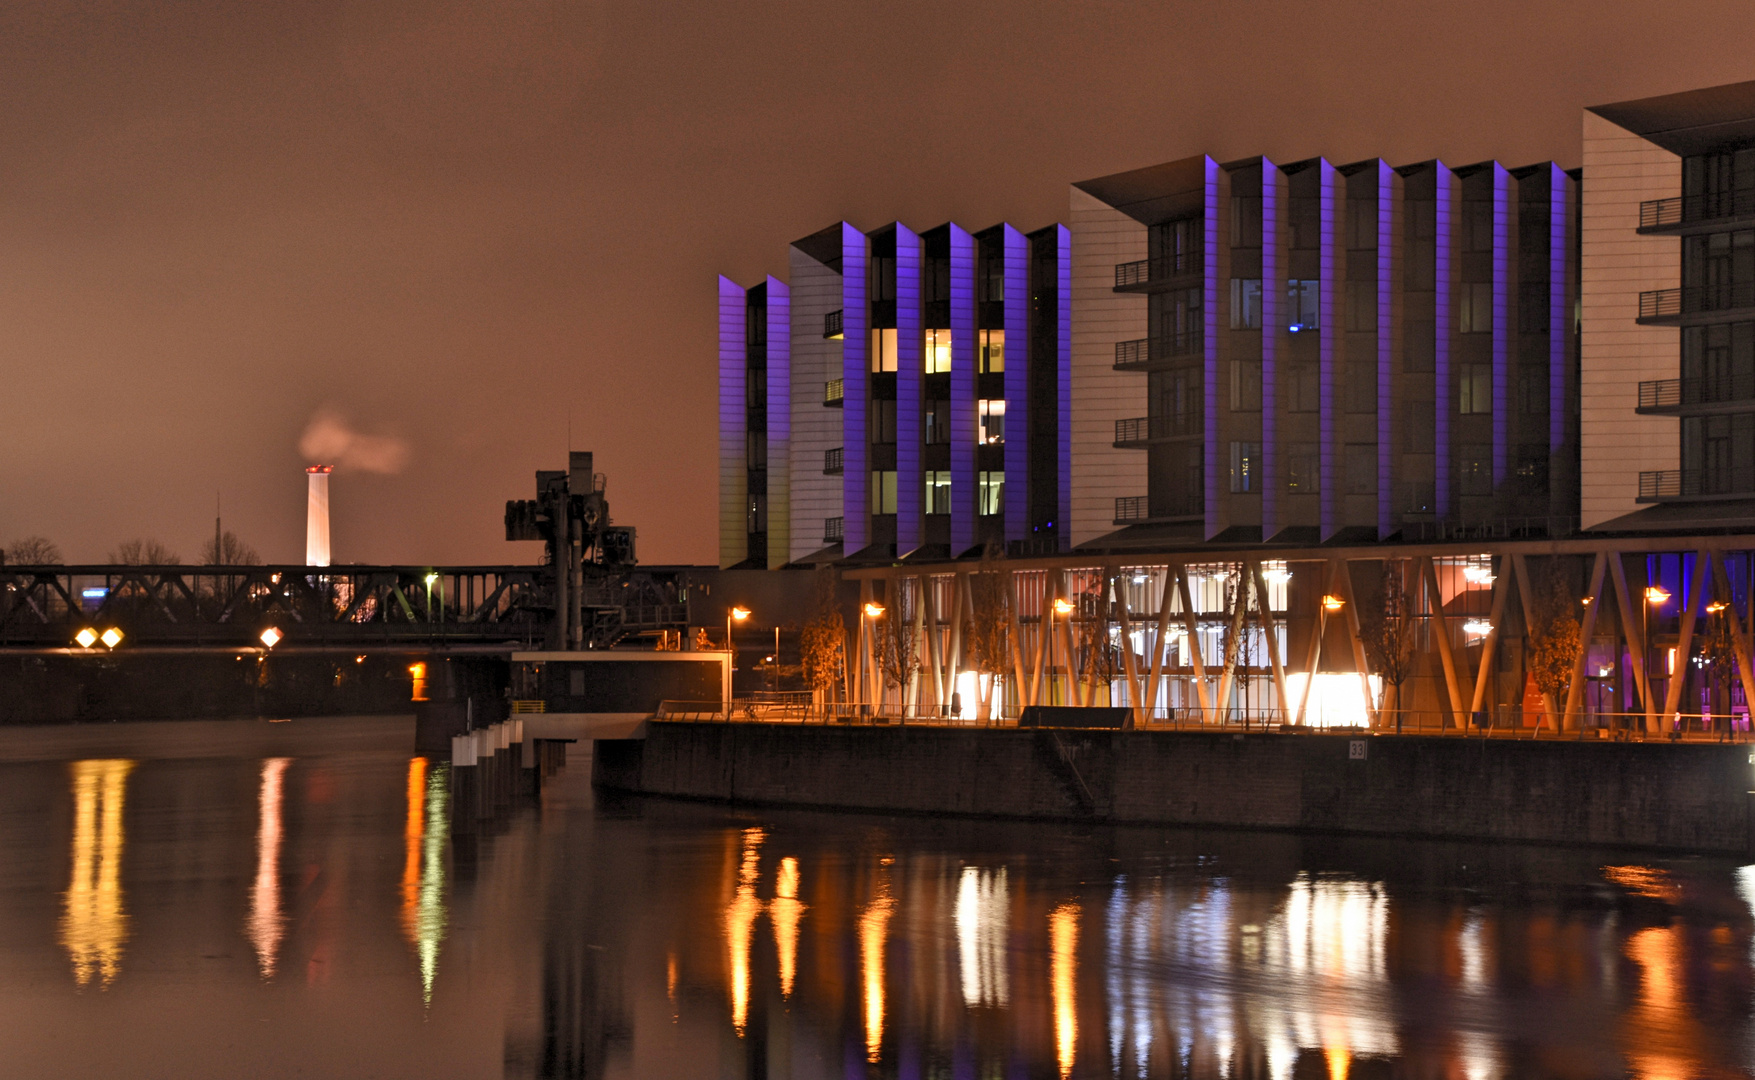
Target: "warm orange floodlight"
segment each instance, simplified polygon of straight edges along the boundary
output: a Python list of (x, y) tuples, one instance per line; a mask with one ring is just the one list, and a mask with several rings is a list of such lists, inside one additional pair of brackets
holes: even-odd
[(1325, 611), (1332, 612), (1339, 611), (1344, 607), (1345, 599), (1333, 594), (1326, 594), (1322, 600), (1322, 605)]

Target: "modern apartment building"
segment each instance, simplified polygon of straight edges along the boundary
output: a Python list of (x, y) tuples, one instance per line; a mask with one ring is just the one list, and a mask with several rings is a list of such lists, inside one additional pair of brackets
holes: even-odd
[(1620, 532), (1755, 528), (1755, 81), (1594, 107), (1584, 112), (1584, 225), (1582, 237), (1582, 517), (1585, 528)]
[(1293, 543), (1431, 538), (1476, 525), (1520, 535), (1550, 535), (1577, 513), (1576, 327), (1578, 176), (1550, 162), (1510, 169), (1494, 161), (1453, 168), (1438, 160), (1397, 167), (1378, 159), (1341, 165), (1315, 159), (1281, 165), (1259, 157), (1224, 164), (1200, 157), (1076, 183), (1070, 196), (1073, 246), (1073, 543), (1126, 547), (1208, 541)]
[(1065, 510), (1070, 504), (1070, 232), (1059, 224), (1025, 234), (1007, 223), (974, 233), (952, 223), (919, 233), (898, 222), (866, 233), (843, 221), (791, 244), (788, 282), (771, 278), (747, 288), (720, 277), (721, 566), (776, 567), (832, 560), (948, 559), (995, 544), (1017, 553), (1052, 554), (1068, 546)]

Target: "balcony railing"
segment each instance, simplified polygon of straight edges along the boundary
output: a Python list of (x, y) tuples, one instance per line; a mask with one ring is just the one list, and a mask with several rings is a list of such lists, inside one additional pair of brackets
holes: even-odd
[(839, 338), (843, 336), (843, 310), (837, 310), (827, 313), (824, 317), (824, 326), (823, 337), (826, 339)]
[(1648, 381), (1639, 384), (1637, 409), (1642, 412), (1667, 410), (1755, 399), (1755, 375), (1739, 374), (1729, 376)]
[(1125, 525), (1197, 516), (1203, 512), (1204, 500), (1202, 494), (1198, 491), (1159, 497), (1156, 501), (1147, 496), (1116, 497), (1114, 524)]
[(1642, 322), (1677, 319), (1690, 315), (1720, 311), (1755, 308), (1755, 282), (1743, 282), (1726, 285), (1715, 285), (1648, 291), (1640, 294), (1638, 319)]
[(833, 517), (824, 520), (824, 543), (829, 544), (842, 542), (844, 537), (844, 517)]
[(828, 475), (842, 474), (844, 470), (843, 454), (845, 448), (832, 448), (824, 451), (823, 474)]
[(1200, 434), (1204, 427), (1202, 415), (1193, 412), (1115, 420), (1114, 444), (1117, 448), (1132, 445), (1142, 445), (1151, 440), (1195, 435)]
[(1755, 495), (1755, 465), (1718, 469), (1690, 469), (1641, 472), (1639, 476), (1638, 502), (1659, 502), (1667, 500), (1704, 499)]
[(1114, 368), (1121, 371), (1141, 370), (1157, 363), (1198, 356), (1204, 344), (1204, 334), (1197, 328), (1180, 334), (1116, 342)]
[(1118, 289), (1139, 287), (1200, 272), (1201, 267), (1194, 253), (1184, 253), (1179, 255), (1139, 260), (1115, 265), (1114, 273), (1114, 288)]
[(1662, 229), (1726, 219), (1755, 216), (1755, 189), (1734, 189), (1730, 191), (1694, 196), (1682, 196), (1641, 202), (1639, 228), (1643, 230)]
[(844, 407), (844, 379), (835, 379), (825, 383), (824, 399), (823, 403), (825, 407)]

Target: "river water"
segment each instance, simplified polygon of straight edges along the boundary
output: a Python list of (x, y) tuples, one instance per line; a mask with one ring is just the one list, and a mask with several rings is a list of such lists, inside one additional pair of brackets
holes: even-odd
[(0, 731), (0, 1075), (24, 1077), (949, 1077), (1581, 1078), (1746, 1076), (1755, 1060), (1751, 958), (1755, 869), (1726, 860), (1578, 850), (767, 811), (593, 796), (583, 753), (534, 802), (471, 834), (453, 833), (445, 766), (412, 756), (406, 719), (129, 725)]

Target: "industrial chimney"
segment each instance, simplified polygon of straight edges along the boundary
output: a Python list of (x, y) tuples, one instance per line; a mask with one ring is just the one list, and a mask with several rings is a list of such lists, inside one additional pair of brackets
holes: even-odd
[(333, 467), (328, 465), (314, 465), (307, 468), (308, 482), (307, 553), (307, 566), (330, 566), (330, 537), (328, 481)]

